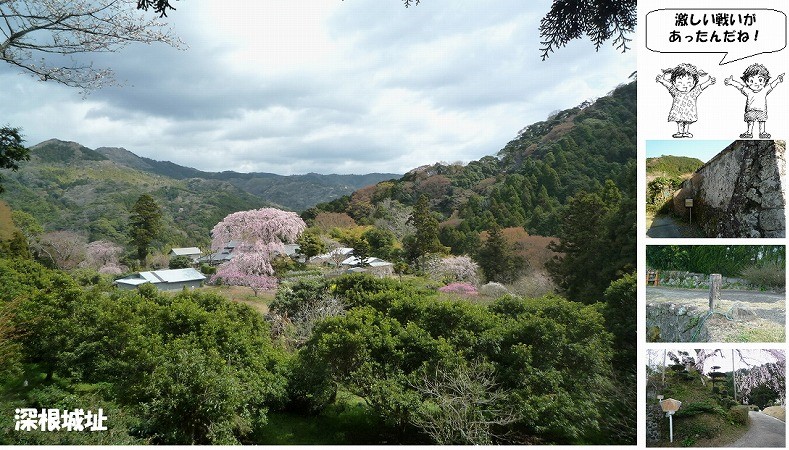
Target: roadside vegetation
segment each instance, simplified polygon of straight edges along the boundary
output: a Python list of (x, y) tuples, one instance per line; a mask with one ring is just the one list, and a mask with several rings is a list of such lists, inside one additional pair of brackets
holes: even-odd
[[(666, 360), (667, 365), (663, 368), (664, 351), (653, 351), (650, 360), (655, 356), (662, 362), (647, 367), (647, 408), (648, 432), (647, 447), (727, 447), (745, 434), (749, 427), (748, 412), (762, 410), (777, 415), (786, 410), (782, 404), (785, 395), (780, 391), (785, 382), (785, 354), (781, 351), (775, 351), (777, 361), (747, 365), (744, 361), (749, 359), (739, 350), (732, 352), (743, 367), (735, 372), (716, 366), (704, 368), (704, 358), (714, 355), (720, 356), (724, 354), (721, 350), (696, 350), (695, 354), (683, 351), (670, 351)], [(673, 435), (674, 443), (670, 442), (669, 422), (659, 405), (657, 394), (683, 402), (678, 411), (673, 414)]]

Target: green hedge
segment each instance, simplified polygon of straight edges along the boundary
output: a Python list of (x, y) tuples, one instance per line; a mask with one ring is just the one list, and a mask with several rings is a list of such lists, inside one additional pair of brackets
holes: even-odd
[(746, 425), (748, 422), (748, 413), (750, 409), (748, 405), (738, 405), (731, 408), (728, 413), (729, 419), (733, 422), (739, 424)]

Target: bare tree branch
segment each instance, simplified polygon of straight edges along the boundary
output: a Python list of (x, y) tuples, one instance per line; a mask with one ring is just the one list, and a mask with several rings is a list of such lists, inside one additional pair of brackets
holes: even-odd
[[(94, 68), (92, 63), (79, 61), (70, 55), (98, 52), (115, 52), (132, 43), (149, 43), (160, 42), (181, 49), (184, 45), (161, 19), (166, 8), (173, 9), (167, 1), (163, 1), (105, 0), (0, 0), (0, 59), (43, 81), (54, 81), (68, 86), (91, 90), (114, 82), (111, 70)], [(144, 12), (150, 6), (161, 15), (157, 18), (146, 17)], [(65, 61), (55, 55), (66, 55)]]

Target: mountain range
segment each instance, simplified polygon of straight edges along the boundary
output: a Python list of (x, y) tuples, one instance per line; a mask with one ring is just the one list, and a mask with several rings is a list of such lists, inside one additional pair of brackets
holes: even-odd
[(353, 192), (363, 187), (384, 180), (401, 177), (397, 174), (331, 175), (310, 174), (285, 176), (267, 173), (208, 172), (139, 156), (123, 148), (103, 147), (91, 149), (74, 142), (51, 139), (30, 147), (30, 160), (22, 163), (19, 171), (4, 174), (6, 191), (2, 197), (14, 208), (30, 213), (48, 230), (66, 229), (87, 233), (90, 240), (107, 239), (117, 242), (126, 242), (128, 211), (141, 194), (150, 193), (164, 211), (165, 226), (169, 234), (165, 239), (174, 245), (192, 245), (205, 244), (211, 228), (231, 212), (268, 206), (289, 210), (300, 211), (315, 205)]
[[(313, 174), (286, 176), (265, 173), (207, 172), (141, 157), (125, 149), (106, 147), (90, 149), (76, 143), (52, 139), (31, 147), (31, 160), (23, 163), (19, 171), (5, 174), (3, 198), (15, 209), (30, 213), (48, 230), (65, 229), (85, 233), (90, 240), (107, 239), (119, 243), (128, 242), (128, 212), (140, 194), (149, 193), (163, 209), (165, 235), (161, 236), (163, 244), (178, 246), (207, 245), (211, 228), (231, 212), (269, 206), (298, 211), (308, 220), (323, 212), (344, 213), (360, 224), (385, 224), (388, 228), (407, 219), (410, 209), (422, 195), (429, 197), (430, 207), (442, 220), (442, 243), (454, 252), (472, 254), (475, 236), (493, 226), (524, 228), (530, 235), (559, 236), (572, 198), (587, 191), (614, 203), (631, 202), (635, 212), (636, 132), (636, 81), (621, 85), (605, 96), (550, 115), (546, 120), (526, 126), (498, 152), (467, 164), (435, 164), (416, 168), (405, 174), (331, 175)], [(622, 219), (623, 226), (630, 226), (630, 219)]]

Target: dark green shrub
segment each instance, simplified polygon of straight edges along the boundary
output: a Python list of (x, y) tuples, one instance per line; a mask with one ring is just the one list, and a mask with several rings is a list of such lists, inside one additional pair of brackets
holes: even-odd
[(192, 259), (187, 256), (175, 256), (169, 260), (168, 269), (181, 269), (188, 268), (192, 267), (193, 263)]
[(729, 419), (734, 423), (743, 425), (747, 425), (748, 421), (748, 417), (749, 405), (737, 405), (728, 410), (728, 415)]
[(768, 262), (746, 268), (742, 272), (742, 277), (750, 283), (765, 288), (780, 288), (785, 287), (785, 269), (784, 265), (777, 262)]
[(703, 413), (707, 413), (725, 415), (725, 410), (720, 406), (707, 401), (703, 402), (692, 402), (682, 406), (679, 411), (675, 412), (675, 417), (688, 417)]

